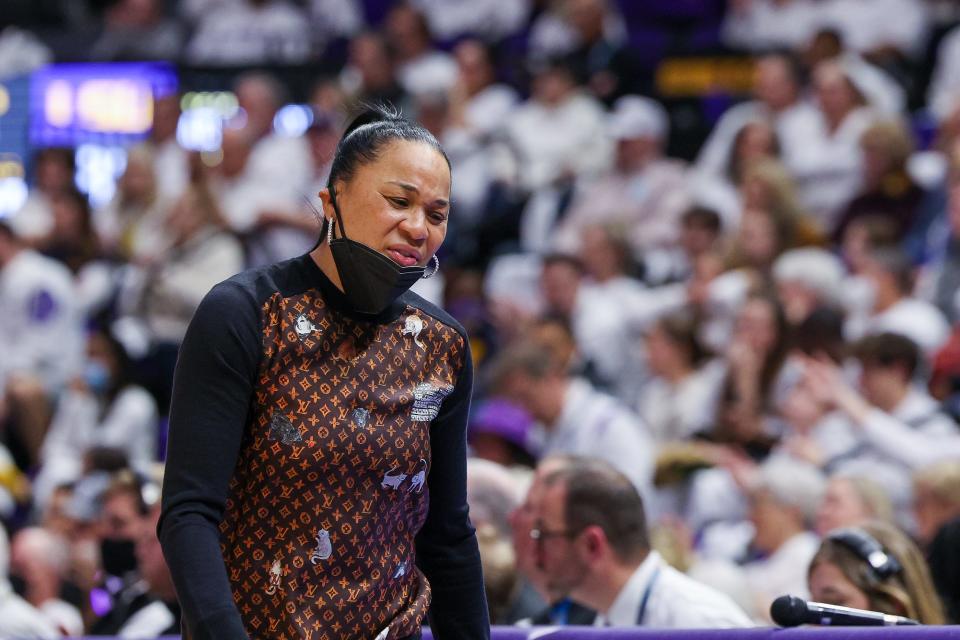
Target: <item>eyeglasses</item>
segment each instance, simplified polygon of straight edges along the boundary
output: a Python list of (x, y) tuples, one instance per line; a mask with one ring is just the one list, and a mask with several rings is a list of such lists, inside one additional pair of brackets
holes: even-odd
[(541, 542), (552, 537), (559, 537), (572, 538), (576, 536), (580, 533), (579, 531), (561, 530), (550, 530), (545, 528), (543, 522), (537, 522), (533, 528), (529, 531), (530, 538), (536, 541)]

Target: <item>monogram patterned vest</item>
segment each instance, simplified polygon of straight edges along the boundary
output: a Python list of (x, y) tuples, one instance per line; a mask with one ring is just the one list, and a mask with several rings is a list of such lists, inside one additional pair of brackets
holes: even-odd
[(452, 327), (410, 305), (391, 323), (379, 324), (352, 318), (329, 306), (316, 289), (286, 297), (277, 291), (261, 305), (262, 355), (247, 426), (220, 527), (222, 552), (235, 602), (251, 639), (399, 639), (416, 633), (431, 601), (430, 585), (415, 564), (414, 538), (426, 519), (429, 500), (426, 479), (431, 467), (430, 426), (445, 399), (454, 389), (468, 353), (463, 337)]

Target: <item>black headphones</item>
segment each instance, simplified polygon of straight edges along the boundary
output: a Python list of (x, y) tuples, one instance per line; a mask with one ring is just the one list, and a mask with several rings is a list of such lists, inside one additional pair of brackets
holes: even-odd
[(874, 577), (881, 581), (886, 579), (902, 571), (902, 567), (897, 558), (885, 551), (883, 547), (878, 540), (862, 528), (851, 527), (834, 530), (827, 535), (827, 539), (834, 541), (851, 550), (869, 566)]

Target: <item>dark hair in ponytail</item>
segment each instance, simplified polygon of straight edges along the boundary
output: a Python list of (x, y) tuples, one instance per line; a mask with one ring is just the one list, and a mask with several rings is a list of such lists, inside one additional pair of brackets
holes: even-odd
[[(450, 160), (433, 134), (421, 125), (406, 120), (397, 108), (387, 104), (375, 104), (367, 103), (362, 105), (362, 109), (345, 130), (337, 146), (332, 163), (327, 186), (335, 201), (334, 185), (339, 181), (347, 182), (352, 179), (358, 168), (376, 160), (385, 146), (392, 142), (399, 140), (425, 143), (435, 149), (444, 159), (450, 169)], [(325, 235), (328, 222), (325, 218), (322, 223), (321, 240)]]

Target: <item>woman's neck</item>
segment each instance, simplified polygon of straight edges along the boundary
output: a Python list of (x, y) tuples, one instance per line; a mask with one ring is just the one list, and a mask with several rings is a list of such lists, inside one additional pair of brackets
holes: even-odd
[(343, 285), (331, 251), (326, 241), (320, 243), (317, 247), (310, 252), (310, 257), (318, 267), (327, 277), (341, 292), (344, 291)]

